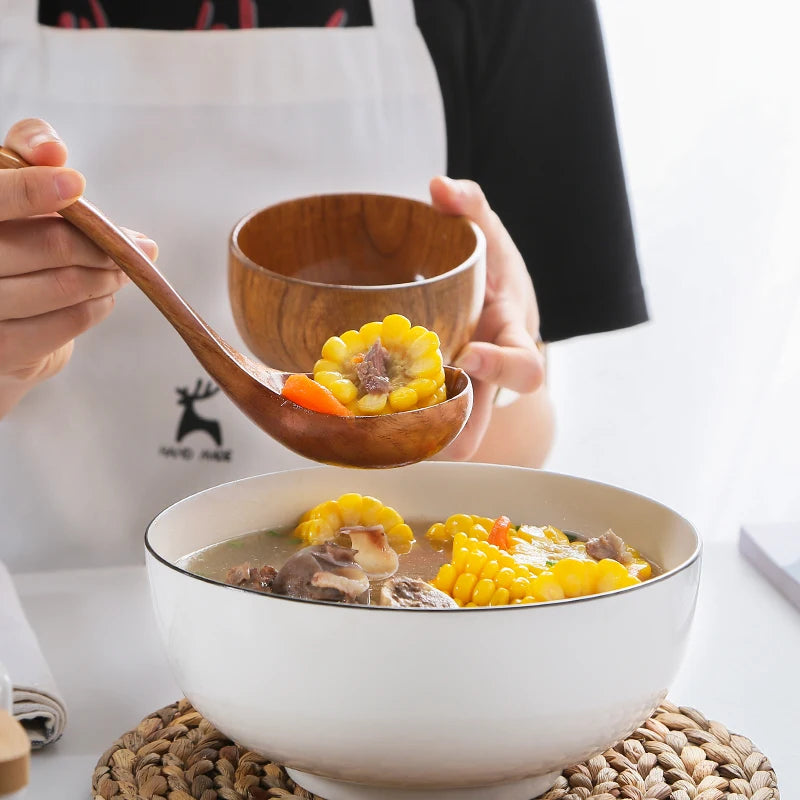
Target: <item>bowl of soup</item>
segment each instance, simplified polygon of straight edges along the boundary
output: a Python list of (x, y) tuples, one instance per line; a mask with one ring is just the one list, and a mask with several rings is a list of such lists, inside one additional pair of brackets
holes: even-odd
[(230, 739), (286, 766), (299, 785), (330, 800), (483, 798), (527, 800), (549, 789), (563, 768), (598, 754), (635, 730), (663, 700), (682, 660), (694, 612), (700, 572), (700, 541), (691, 523), (666, 506), (630, 491), (574, 477), (523, 468), (465, 463), (425, 462), (394, 470), (350, 470), (324, 466), (257, 476), (212, 488), (176, 503), (156, 517), (146, 532), (146, 560), (158, 625), (178, 684), (197, 709)]
[(471, 338), (482, 310), (486, 278), (485, 237), (478, 227), (464, 217), (443, 214), (428, 203), (390, 195), (351, 193), (301, 197), (255, 211), (236, 223), (229, 240), (229, 296), (236, 327), (249, 349), (264, 363), (282, 371), (311, 372), (327, 339), (349, 329), (358, 330), (364, 324), (397, 312), (414, 323), (437, 332), (447, 364)]

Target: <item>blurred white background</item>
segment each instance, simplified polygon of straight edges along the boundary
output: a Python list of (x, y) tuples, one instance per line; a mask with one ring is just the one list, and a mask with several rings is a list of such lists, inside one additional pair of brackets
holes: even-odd
[(800, 12), (793, 0), (643, 0), (599, 0), (640, 257), (652, 322), (629, 330), (550, 346), (551, 385), (560, 411), (558, 441), (547, 467), (621, 485), (663, 501), (690, 518), (708, 540), (736, 537), (741, 522), (800, 520), (800, 88)]

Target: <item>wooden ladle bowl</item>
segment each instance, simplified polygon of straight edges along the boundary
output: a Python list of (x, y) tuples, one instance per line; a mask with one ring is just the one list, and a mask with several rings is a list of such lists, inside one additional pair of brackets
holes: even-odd
[(449, 363), (473, 334), (482, 308), (486, 277), (485, 239), (479, 228), (463, 217), (445, 215), (428, 204), (407, 198), (372, 194), (340, 194), (307, 197), (284, 202), (250, 214), (236, 225), (230, 237), (229, 288), (232, 311), (240, 334), (250, 350), (265, 364), (280, 370), (311, 372), (326, 339), (396, 312), (438, 334), (445, 363)]

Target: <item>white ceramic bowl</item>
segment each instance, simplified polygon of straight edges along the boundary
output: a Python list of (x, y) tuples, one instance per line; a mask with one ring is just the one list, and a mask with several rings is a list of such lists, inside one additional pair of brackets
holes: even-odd
[[(642, 496), (587, 480), (521, 468), (426, 461), (397, 471), (360, 471), (323, 467), (263, 475), (213, 488), (179, 502), (155, 518), (146, 535), (147, 563), (157, 618), (177, 682), (196, 708), (231, 739), (288, 766), (297, 783), (329, 800), (494, 798), (498, 800), (527, 800), (548, 789), (563, 768), (605, 750), (639, 726), (663, 699), (682, 659), (694, 611), (700, 571), (700, 542), (691, 524), (671, 510)], [(647, 583), (609, 594), (537, 605), (461, 610), (372, 608), (288, 599), (225, 586), (184, 572), (175, 562), (196, 549), (254, 530), (293, 524), (301, 512), (323, 500), (351, 491), (374, 495), (408, 518), (444, 519), (454, 512), (477, 513), (597, 535), (611, 528), (666, 571)]]

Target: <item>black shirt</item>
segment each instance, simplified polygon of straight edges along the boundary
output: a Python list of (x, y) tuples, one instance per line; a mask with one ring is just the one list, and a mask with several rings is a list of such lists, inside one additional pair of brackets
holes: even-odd
[[(533, 279), (540, 308), (543, 339), (550, 341), (629, 326), (647, 320), (599, 21), (593, 0), (415, 0), (416, 19), (436, 67), (443, 98), (447, 128), (448, 174), (477, 181), (519, 247)], [(40, 20), (43, 24), (90, 28), (106, 26), (169, 29), (249, 27), (360, 26), (373, 24), (368, 0), (74, 0), (40, 0)]]

